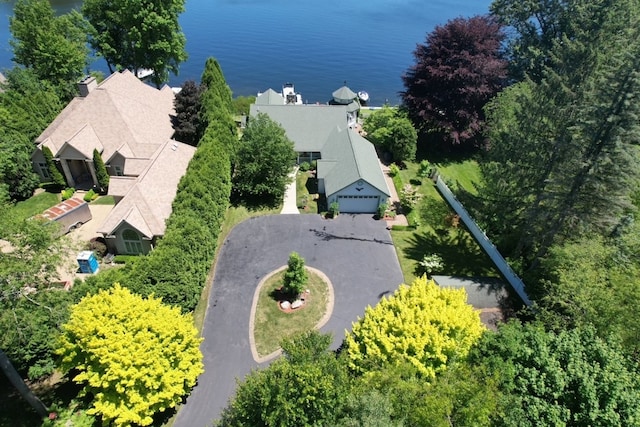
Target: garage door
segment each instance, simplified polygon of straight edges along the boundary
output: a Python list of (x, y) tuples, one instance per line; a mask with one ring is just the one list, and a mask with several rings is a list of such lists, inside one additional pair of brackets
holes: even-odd
[(376, 213), (379, 203), (379, 196), (352, 195), (339, 195), (338, 198), (339, 208), (340, 212), (349, 213)]

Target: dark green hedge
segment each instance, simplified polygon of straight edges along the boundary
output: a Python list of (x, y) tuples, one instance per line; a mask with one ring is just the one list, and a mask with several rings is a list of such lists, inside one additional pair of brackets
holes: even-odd
[(110, 275), (110, 280), (118, 280), (121, 284), (142, 295), (154, 294), (165, 302), (179, 306), (186, 312), (193, 310), (198, 302), (209, 271), (215, 256), (218, 237), (229, 203), (231, 188), (231, 152), (237, 140), (236, 128), (231, 115), (231, 95), (216, 60), (208, 59), (202, 82), (207, 86), (202, 96), (203, 117), (208, 121), (206, 130), (184, 176), (181, 180), (172, 207), (172, 213), (168, 220), (164, 237), (150, 254), (141, 258), (132, 268), (124, 269), (120, 275)]

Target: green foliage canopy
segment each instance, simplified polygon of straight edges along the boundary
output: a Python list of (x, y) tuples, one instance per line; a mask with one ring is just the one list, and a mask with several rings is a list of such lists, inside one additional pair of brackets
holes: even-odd
[(151, 79), (157, 87), (168, 80), (169, 72), (177, 75), (179, 64), (188, 58), (185, 49), (186, 39), (179, 24), (178, 17), (184, 10), (185, 0), (88, 0), (83, 3), (82, 12), (91, 25), (89, 41), (92, 47), (106, 60), (111, 72), (117, 69), (128, 69), (135, 72), (141, 69), (150, 69), (154, 71)]
[(88, 49), (86, 45), (86, 23), (80, 14), (75, 10), (61, 16), (56, 16), (48, 0), (18, 0), (14, 7), (14, 14), (10, 19), (10, 28), (13, 38), (10, 42), (14, 52), (14, 61), (34, 71), (38, 78), (50, 82), (61, 94), (70, 99), (75, 90), (75, 83), (83, 74), (88, 64)]
[(374, 112), (366, 118), (363, 125), (363, 129), (367, 132), (367, 136), (373, 143), (382, 147), (391, 153), (395, 162), (411, 161), (415, 159), (417, 140), (417, 133), (412, 123), (404, 113), (397, 109), (387, 106), (383, 106), (383, 108)]
[(285, 357), (275, 361), (266, 369), (254, 371), (240, 383), (230, 404), (225, 410), (218, 425), (222, 427), (286, 427), (294, 425), (317, 426), (334, 425), (342, 404), (346, 400), (348, 379), (347, 371), (338, 362), (333, 354), (327, 351), (332, 338), (328, 335), (322, 336), (315, 330), (282, 342), (282, 347), (285, 353)]
[(500, 327), (498, 333), (487, 333), (472, 356), (472, 360), (485, 365), (498, 376), (499, 388), (503, 395), (503, 412), (494, 425), (520, 427), (544, 425), (569, 426), (640, 426), (640, 390), (636, 374), (628, 366), (618, 347), (599, 339), (591, 328), (562, 331), (558, 333), (547, 332), (539, 325), (513, 322)]
[(296, 155), (293, 142), (288, 139), (283, 128), (263, 113), (259, 113), (256, 117), (251, 118), (245, 130), (236, 154), (233, 177), (233, 191), (238, 198), (259, 203), (278, 204), (283, 198), (287, 186), (291, 181), (289, 176), (296, 159)]
[(375, 307), (367, 307), (363, 318), (353, 324), (352, 332), (347, 332), (345, 340), (345, 350), (348, 356), (350, 368), (361, 373), (383, 369), (390, 365), (411, 365), (424, 379), (431, 380), (455, 360), (464, 359), (472, 346), (482, 335), (485, 329), (480, 320), (479, 314), (466, 301), (466, 291), (460, 290), (441, 288), (424, 276), (415, 280), (411, 286), (402, 285), (391, 297), (382, 299)]
[(199, 374), (203, 372), (202, 357), (199, 347), (201, 341), (189, 315), (181, 315), (179, 308), (171, 307), (152, 297), (145, 299), (116, 284), (113, 288), (84, 298), (72, 308), (69, 320), (63, 327), (59, 351), (62, 358), (62, 367), (66, 373), (73, 369), (80, 372), (72, 378), (77, 383), (84, 384), (84, 392), (93, 395), (92, 407), (87, 413), (98, 415), (118, 425), (150, 425), (154, 414), (175, 406), (194, 385)]

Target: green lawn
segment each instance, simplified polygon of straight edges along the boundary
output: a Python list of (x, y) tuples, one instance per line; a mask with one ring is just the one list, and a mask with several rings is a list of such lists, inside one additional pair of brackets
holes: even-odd
[(60, 202), (60, 193), (55, 193), (43, 192), (24, 201), (19, 202), (14, 206), (13, 210), (20, 218), (29, 218), (44, 211)]
[(277, 299), (277, 289), (282, 285), (284, 270), (277, 273), (265, 281), (260, 291), (256, 308), (254, 327), (254, 336), (257, 353), (262, 357), (266, 356), (279, 349), (282, 339), (303, 332), (311, 330), (320, 322), (327, 309), (329, 295), (328, 286), (321, 277), (312, 272), (307, 270), (309, 279), (306, 288), (310, 290), (306, 306), (291, 313), (285, 313), (279, 309)]
[[(419, 226), (412, 230), (392, 230), (391, 233), (404, 277), (406, 283), (411, 283), (420, 273), (417, 269), (418, 263), (424, 255), (436, 253), (441, 256), (444, 262), (444, 269), (436, 274), (467, 276), (499, 276), (492, 263), (461, 222), (456, 227), (451, 220), (453, 212), (438, 192), (431, 180), (417, 177), (418, 164), (409, 162), (400, 173), (403, 183), (408, 183), (419, 188), (422, 199), (411, 214), (418, 218)], [(436, 165), (443, 179), (455, 182), (466, 190), (475, 193), (474, 183), (478, 183), (480, 175), (477, 163), (471, 159), (466, 161)]]
[(107, 196), (109, 195), (105, 196), (101, 196), (99, 197), (95, 200), (91, 202), (91, 204), (98, 205), (115, 205), (115, 201), (113, 196)]
[(296, 178), (296, 202), (300, 213), (310, 213), (314, 214), (318, 213), (318, 209), (317, 196), (318, 196), (317, 181), (315, 177), (309, 172), (301, 172), (303, 171), (297, 173)]

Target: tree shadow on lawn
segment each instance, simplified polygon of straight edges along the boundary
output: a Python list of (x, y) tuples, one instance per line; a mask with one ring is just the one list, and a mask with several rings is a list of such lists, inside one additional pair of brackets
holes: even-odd
[(443, 271), (436, 273), (454, 276), (499, 276), (489, 258), (482, 250), (464, 227), (460, 226), (456, 228), (431, 230), (414, 233), (408, 242), (410, 246), (404, 249), (405, 255), (417, 263), (421, 261), (424, 255), (437, 254), (442, 258), (444, 266)]

